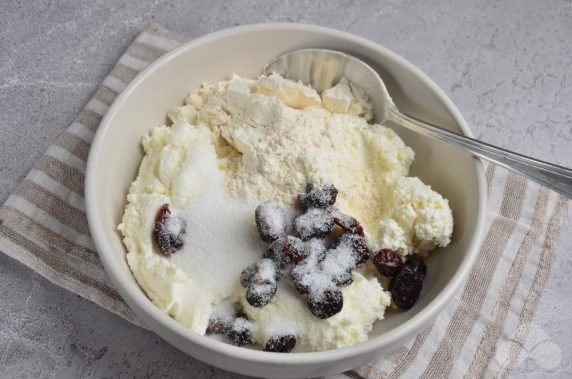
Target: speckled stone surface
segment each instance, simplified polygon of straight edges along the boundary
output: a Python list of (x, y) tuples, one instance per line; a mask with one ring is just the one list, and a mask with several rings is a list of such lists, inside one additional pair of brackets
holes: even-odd
[[(4, 200), (58, 134), (66, 128), (89, 99), (131, 40), (151, 21), (156, 21), (177, 32), (195, 36), (235, 25), (259, 22), (303, 22), (333, 27), (363, 36), (390, 48), (418, 66), (436, 81), (459, 107), (478, 138), (567, 166), (572, 166), (572, 6), (571, 0), (520, 1), (472, 0), (398, 1), (231, 1), (139, 1), (135, 3), (103, 1), (4, 1), (0, 2), (0, 200)], [(142, 330), (89, 302), (53, 284), (0, 253), (0, 377), (65, 378), (88, 377), (174, 377), (217, 378), (236, 377), (188, 357), (149, 332)], [(553, 268), (526, 344), (512, 377), (572, 376), (572, 226), (569, 215), (564, 222)]]

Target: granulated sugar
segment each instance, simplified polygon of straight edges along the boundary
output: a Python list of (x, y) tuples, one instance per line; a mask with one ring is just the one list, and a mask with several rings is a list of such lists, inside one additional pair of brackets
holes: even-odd
[[(234, 291), (237, 283), (229, 278), (237, 279), (244, 268), (259, 259), (264, 250), (264, 245), (257, 236), (254, 224), (254, 206), (231, 196), (225, 190), (223, 173), (217, 168), (217, 160), (211, 145), (206, 140), (204, 144), (212, 150), (202, 151), (201, 160), (189, 160), (180, 175), (188, 175), (183, 171), (187, 170), (190, 177), (200, 181), (186, 208), (179, 215), (187, 220), (187, 235), (183, 249), (172, 256), (172, 263), (181, 268), (216, 299), (224, 298)], [(205, 175), (200, 179), (192, 174), (198, 170), (198, 164)]]

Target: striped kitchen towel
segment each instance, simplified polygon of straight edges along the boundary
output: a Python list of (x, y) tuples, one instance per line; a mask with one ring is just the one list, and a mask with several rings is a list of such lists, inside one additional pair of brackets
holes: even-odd
[[(465, 285), (435, 321), (417, 336), (387, 356), (339, 377), (391, 378), (404, 377), (460, 377), (505, 376), (518, 361), (531, 326), (532, 317), (549, 274), (562, 218), (567, 209), (567, 199), (494, 165), (487, 165), (486, 170), (489, 201), (487, 215), (488, 228), (484, 234), (478, 258)], [(135, 39), (78, 117), (35, 164), (33, 168), (0, 210), (0, 250), (36, 271), (51, 281), (92, 301), (134, 323), (138, 323), (133, 314), (109, 283), (90, 236), (84, 205), (84, 175), (89, 148), (100, 121), (112, 102), (138, 72), (166, 52), (188, 40), (156, 24), (152, 24)]]

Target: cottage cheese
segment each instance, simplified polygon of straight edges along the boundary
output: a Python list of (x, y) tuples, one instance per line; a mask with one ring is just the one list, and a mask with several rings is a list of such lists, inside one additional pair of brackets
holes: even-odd
[[(371, 249), (391, 248), (403, 255), (426, 252), (449, 243), (453, 223), (452, 214), (447, 201), (416, 178), (406, 177), (414, 154), (392, 130), (380, 125), (367, 123), (372, 120), (371, 105), (361, 90), (344, 80), (320, 95), (309, 87), (273, 75), (252, 80), (237, 77), (200, 88), (185, 100), (185, 105), (171, 110), (168, 114), (173, 126), (159, 126), (143, 139), (145, 155), (136, 180), (132, 183), (123, 220), (119, 227), (128, 251), (127, 260), (135, 278), (155, 304), (180, 322), (199, 333), (204, 333), (213, 307), (224, 301), (240, 303), (256, 328), (255, 341), (263, 345), (274, 328), (284, 326), (295, 329), (298, 337), (296, 351), (313, 351), (348, 346), (365, 340), (375, 321), (382, 318), (391, 298), (374, 276), (354, 271), (354, 283), (343, 288), (344, 306), (340, 313), (325, 320), (315, 319), (308, 310), (303, 299), (286, 283), (281, 282), (276, 297), (263, 308), (252, 308), (244, 299), (244, 292), (239, 283), (240, 271), (263, 256), (264, 246), (257, 237), (253, 217), (256, 205), (267, 200), (277, 201), (291, 214), (295, 213), (296, 196), (309, 181), (319, 185), (332, 181), (339, 190), (337, 206), (363, 223)], [(169, 203), (173, 214), (188, 220), (184, 248), (168, 258), (157, 254), (152, 235), (155, 214), (163, 203)]]

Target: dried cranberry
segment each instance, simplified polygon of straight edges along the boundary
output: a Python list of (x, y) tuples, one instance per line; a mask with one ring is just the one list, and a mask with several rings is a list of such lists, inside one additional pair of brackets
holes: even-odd
[(338, 286), (342, 286), (351, 283), (352, 279), (351, 273), (357, 266), (356, 262), (357, 258), (357, 255), (350, 244), (343, 244), (327, 251), (325, 255), (325, 259), (321, 262), (320, 267), (321, 272)]
[(376, 253), (373, 259), (373, 262), (380, 274), (387, 277), (393, 277), (401, 270), (403, 266), (403, 262), (401, 257), (393, 251), (388, 249), (383, 249)]
[(354, 218), (350, 216), (343, 214), (341, 211), (337, 210), (334, 214), (334, 220), (335, 224), (341, 227), (344, 231), (364, 237), (365, 235), (363, 228), (359, 222)]
[(319, 238), (312, 238), (304, 242), (304, 248), (307, 255), (307, 259), (311, 259), (313, 263), (314, 262), (319, 263), (324, 259), (327, 248), (324, 240)]
[(169, 256), (179, 250), (183, 247), (187, 224), (185, 220), (179, 217), (173, 217), (169, 208), (169, 204), (163, 204), (155, 216), (154, 229), (153, 233), (158, 247), (161, 254), (165, 256)]
[(221, 320), (216, 318), (210, 318), (209, 321), (206, 331), (206, 334), (226, 334), (228, 329), (228, 324), (227, 324)]
[(407, 310), (413, 307), (413, 306), (419, 297), (423, 286), (423, 281), (426, 275), (426, 264), (420, 259), (416, 258), (412, 258), (405, 262), (402, 268), (396, 276), (392, 280), (390, 284), (390, 289), (394, 303), (399, 307)]
[(241, 285), (245, 288), (249, 285), (257, 269), (257, 263), (253, 263), (245, 269), (242, 272), (240, 276), (240, 281)]
[(246, 319), (242, 317), (237, 317), (229, 326), (226, 334), (235, 345), (240, 346), (252, 343), (252, 324)]
[(356, 261), (356, 267), (366, 262), (369, 258), (371, 254), (368, 246), (365, 239), (356, 234), (348, 233), (343, 233), (340, 237), (334, 244), (334, 248), (341, 246), (346, 246), (351, 247), (355, 255)]
[(286, 230), (286, 217), (284, 211), (276, 204), (270, 201), (259, 205), (255, 211), (255, 218), (257, 229), (261, 239), (265, 242), (269, 243), (276, 240), (285, 234)]
[(286, 252), (287, 238), (279, 238), (279, 239), (271, 243), (268, 247), (263, 256), (265, 258), (271, 259), (276, 264), (277, 272), (282, 276), (287, 277), (294, 263), (292, 259)]
[(335, 276), (333, 279), (334, 283), (339, 287), (344, 286), (346, 286), (352, 283), (353, 283), (353, 279), (351, 271), (347, 271)]
[(282, 258), (284, 247), (285, 242), (286, 242), (284, 238), (281, 238), (276, 240), (269, 244), (267, 249), (264, 253), (262, 257), (271, 259), (277, 263)]
[(288, 258), (290, 262), (296, 263), (300, 262), (306, 258), (310, 254), (304, 243), (301, 239), (294, 236), (287, 236), (284, 246), (284, 253)]
[(341, 291), (336, 288), (330, 288), (326, 289), (320, 290), (310, 292), (308, 300), (308, 306), (311, 313), (316, 317), (322, 319), (328, 318), (340, 312), (343, 307), (343, 296)]
[(307, 294), (309, 291), (309, 286), (307, 286), (304, 282), (304, 278), (305, 274), (297, 272), (298, 271), (294, 270), (291, 273), (291, 279), (292, 283), (297, 291), (301, 294)]
[(313, 208), (309, 208), (306, 212), (295, 219), (293, 227), (296, 234), (304, 241), (306, 241), (312, 238), (321, 238), (330, 233), (334, 225), (333, 217), (329, 209)]
[(291, 334), (286, 334), (288, 335), (283, 335), (273, 336), (266, 342), (263, 348), (264, 351), (272, 352), (287, 353), (292, 351), (296, 344), (296, 336)]
[(366, 262), (369, 258), (371, 254), (366, 242), (363, 238), (357, 238), (354, 242), (354, 250), (357, 255), (356, 264), (358, 266)]
[(326, 208), (333, 205), (335, 202), (337, 197), (338, 191), (333, 184), (327, 184), (321, 187), (316, 187), (310, 183), (306, 187), (306, 193), (298, 194), (298, 199), (301, 206), (306, 209), (311, 208)]
[(252, 306), (257, 308), (262, 307), (268, 304), (275, 295), (277, 290), (277, 284), (275, 280), (274, 282), (262, 283), (256, 283), (252, 282), (248, 287), (246, 293), (246, 299), (248, 303)]
[(240, 280), (242, 286), (247, 288), (246, 295), (246, 299), (251, 306), (255, 307), (261, 307), (269, 303), (271, 299), (275, 296), (277, 288), (277, 276), (275, 263), (270, 258), (266, 258), (249, 266), (241, 273)]
[(424, 261), (417, 257), (412, 257), (407, 260), (404, 264), (401, 272), (405, 272), (407, 274), (413, 276), (417, 280), (424, 281), (427, 271), (427, 267)]
[(254, 263), (249, 266), (241, 273), (240, 282), (243, 287), (247, 287), (251, 284), (264, 284), (274, 282), (276, 282), (277, 278), (276, 268), (274, 263), (270, 258), (266, 258)]

